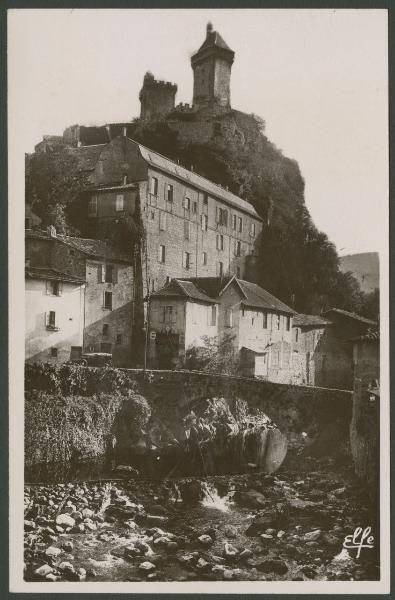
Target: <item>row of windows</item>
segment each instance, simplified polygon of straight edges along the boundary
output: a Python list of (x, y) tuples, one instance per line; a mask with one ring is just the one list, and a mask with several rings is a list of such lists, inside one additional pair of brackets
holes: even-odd
[(118, 271), (117, 267), (111, 264), (99, 264), (98, 267), (98, 283), (118, 283)]
[(251, 325), (253, 326), (258, 323), (261, 318), (262, 322), (262, 327), (265, 329), (277, 330), (284, 329), (287, 331), (290, 331), (291, 323), (291, 317), (289, 316), (280, 315), (276, 313), (271, 313), (269, 314), (263, 311), (252, 311), (242, 308), (242, 316), (251, 319)]
[[(216, 208), (216, 223), (221, 226), (227, 227), (229, 219), (229, 210), (218, 206)], [(185, 196), (182, 203), (184, 210), (193, 214), (197, 214), (198, 210), (198, 206), (197, 201), (193, 200), (189, 197)], [(206, 231), (208, 226), (208, 218), (207, 214), (208, 198), (206, 193), (203, 198), (203, 213), (200, 217), (202, 231)], [(241, 233), (243, 232), (243, 218), (233, 213), (231, 226), (233, 231)], [(166, 184), (165, 191), (165, 199), (168, 204), (172, 205), (174, 200), (174, 186), (171, 184)], [(158, 180), (156, 177), (152, 176), (150, 180), (150, 194), (157, 199), (158, 193)], [(256, 226), (255, 222), (250, 222), (249, 233), (250, 237), (255, 237), (256, 233)]]
[[(160, 311), (159, 322), (167, 324), (172, 324), (176, 323), (176, 312), (173, 306), (169, 305), (170, 306), (165, 306), (161, 307)], [(216, 304), (211, 306), (207, 307), (207, 325), (211, 326), (215, 326), (217, 323), (217, 308)]]
[[(192, 265), (192, 256), (190, 252), (184, 251), (182, 255), (182, 264), (185, 269), (189, 270)], [(166, 261), (166, 247), (163, 245), (159, 245), (158, 250), (158, 261), (164, 265)], [(216, 267), (216, 272), (217, 276), (222, 277), (224, 274), (224, 264), (222, 261), (218, 261)], [(208, 255), (206, 251), (203, 251), (201, 255), (201, 265), (206, 266), (208, 263)], [(241, 274), (240, 267), (236, 267), (236, 276), (240, 278)]]

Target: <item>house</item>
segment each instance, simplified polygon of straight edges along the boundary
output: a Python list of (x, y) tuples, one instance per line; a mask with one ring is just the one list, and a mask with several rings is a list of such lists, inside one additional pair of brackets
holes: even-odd
[(26, 360), (30, 362), (42, 361), (47, 362), (64, 362), (73, 358), (77, 358), (82, 354), (84, 319), (85, 295), (85, 279), (47, 267), (34, 267), (26, 266), (25, 271), (25, 352)]
[(84, 297), (83, 346), (83, 352), (112, 352), (115, 365), (129, 366), (131, 357), (134, 297), (134, 281), (132, 259), (124, 253), (100, 240), (71, 237), (57, 235), (54, 228), (50, 227), (47, 231), (26, 231), (25, 240), (25, 254), (29, 267), (35, 267), (58, 270), (70, 277), (75, 277), (85, 282)]
[(352, 360), (348, 346), (343, 339), (338, 336), (336, 328), (331, 320), (318, 315), (298, 314), (293, 318), (293, 354), (292, 358), (293, 382), (298, 384), (332, 388), (351, 389), (352, 385)]
[(145, 250), (141, 257), (142, 272), (146, 274), (143, 282), (146, 292), (149, 285), (151, 291), (160, 289), (172, 277), (222, 277), (235, 274), (239, 278), (248, 277), (249, 268), (257, 252), (257, 244), (262, 228), (262, 220), (249, 202), (194, 172), (124, 136), (120, 136), (113, 139), (102, 148), (94, 168), (89, 177), (91, 188), (86, 191), (88, 218), (94, 222), (120, 221), (126, 216), (133, 217), (138, 228), (140, 224), (145, 233)]
[(182, 361), (188, 348), (205, 345), (205, 337), (216, 338), (219, 343), (226, 338), (231, 338), (235, 355), (240, 358), (241, 372), (247, 376), (261, 376), (273, 381), (291, 381), (292, 329), (292, 319), (294, 311), (278, 299), (255, 284), (238, 278), (234, 275), (226, 277), (200, 277), (187, 279), (177, 278), (172, 280), (159, 290), (150, 294), (149, 310), (150, 357), (156, 365), (161, 366), (157, 341), (158, 334), (174, 335), (172, 359)]
[(355, 379), (360, 379), (364, 389), (369, 389), (374, 395), (379, 396), (380, 368), (380, 333), (378, 329), (374, 329), (365, 334), (354, 338), (350, 340), (353, 346), (353, 374)]
[(323, 316), (331, 320), (333, 323), (339, 338), (346, 340), (366, 333), (373, 327), (377, 327), (377, 322), (366, 318), (358, 314), (341, 309), (336, 308), (332, 308), (323, 313)]

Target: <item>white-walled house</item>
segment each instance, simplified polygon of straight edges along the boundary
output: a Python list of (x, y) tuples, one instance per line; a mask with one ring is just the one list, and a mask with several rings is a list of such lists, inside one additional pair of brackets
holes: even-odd
[(229, 335), (232, 340), (235, 355), (240, 356), (241, 372), (247, 376), (260, 376), (272, 381), (290, 382), (292, 378), (292, 318), (295, 311), (256, 284), (239, 279), (234, 276), (225, 278), (207, 277), (208, 278), (173, 279), (160, 290), (150, 295), (149, 335), (150, 339), (150, 358), (156, 366), (164, 366), (161, 360), (161, 347), (166, 345), (168, 354), (171, 358), (167, 365), (182, 359), (187, 349), (193, 346), (204, 346), (204, 337), (216, 337), (219, 342)]
[(25, 274), (25, 357), (28, 362), (62, 362), (81, 356), (83, 343), (85, 289), (85, 280), (50, 268), (32, 267), (26, 266)]

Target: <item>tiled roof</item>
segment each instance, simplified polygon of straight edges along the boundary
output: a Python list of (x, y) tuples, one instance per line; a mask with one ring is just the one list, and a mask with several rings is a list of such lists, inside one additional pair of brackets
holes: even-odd
[(64, 273), (51, 268), (41, 267), (25, 267), (25, 277), (31, 279), (59, 280), (65, 282), (81, 284), (85, 283), (84, 279), (74, 276), (70, 274)]
[(241, 304), (247, 307), (254, 308), (260, 308), (288, 314), (293, 314), (296, 312), (277, 298), (256, 284), (243, 280), (238, 279), (234, 277), (225, 277), (221, 278), (217, 277), (180, 279), (181, 282), (190, 281), (198, 288), (208, 296), (214, 299), (218, 300), (221, 293), (228, 285), (232, 280), (237, 283), (244, 297), (241, 300)]
[(216, 31), (209, 31), (205, 40), (197, 52), (203, 51), (207, 48), (216, 47), (227, 50), (233, 52), (223, 39), (220, 34)]
[(378, 330), (373, 330), (365, 334), (351, 339), (350, 341), (356, 342), (361, 341), (372, 341), (372, 342), (381, 340), (380, 339), (380, 331)]
[(332, 325), (332, 322), (330, 320), (322, 318), (322, 317), (317, 315), (301, 314), (296, 314), (293, 319), (293, 326), (297, 326), (301, 327), (306, 326), (312, 326), (310, 327)]
[(256, 219), (261, 220), (254, 208), (249, 202), (239, 197), (195, 172), (190, 171), (162, 155), (157, 153), (152, 150), (147, 148), (140, 144), (138, 144), (142, 157), (149, 165), (184, 181), (188, 184), (198, 188), (223, 201), (229, 205), (237, 208), (255, 217)]
[(110, 260), (130, 263), (132, 262), (132, 258), (126, 254), (102, 240), (90, 239), (58, 235), (53, 237), (45, 231), (33, 230), (26, 230), (25, 233), (26, 237), (51, 241), (57, 241), (65, 244), (91, 257), (104, 258)]
[(342, 309), (335, 308), (331, 308), (331, 309), (325, 312), (324, 315), (327, 315), (333, 313), (338, 314), (347, 318), (348, 318), (373, 326), (377, 325), (377, 322), (352, 312), (347, 311)]
[(209, 297), (196, 287), (192, 281), (173, 279), (159, 290), (151, 294), (151, 298), (171, 297), (174, 298), (179, 297), (212, 304), (216, 301)]
[(296, 312), (280, 300), (256, 284), (243, 280), (237, 279), (237, 281), (246, 295), (246, 299), (241, 301), (243, 305), (249, 307), (254, 307), (275, 310), (275, 311), (292, 315)]

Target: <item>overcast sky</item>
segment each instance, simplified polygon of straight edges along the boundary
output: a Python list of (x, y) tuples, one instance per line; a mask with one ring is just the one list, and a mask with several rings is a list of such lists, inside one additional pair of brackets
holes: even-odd
[(70, 124), (100, 124), (131, 119), (140, 114), (138, 95), (145, 71), (150, 70), (158, 78), (178, 83), (177, 102), (192, 102), (192, 74), (189, 57), (203, 42), (208, 19), (236, 54), (231, 77), (231, 101), (234, 108), (261, 116), (266, 122), (266, 134), (286, 155), (297, 160), (306, 183), (306, 203), (317, 226), (328, 234), (341, 254), (378, 250), (387, 233), (388, 176), (387, 123), (387, 16), (385, 11), (370, 10), (14, 10), (9, 12), (9, 89), (10, 135), (18, 139), (18, 148), (29, 153), (44, 134), (59, 134)]

